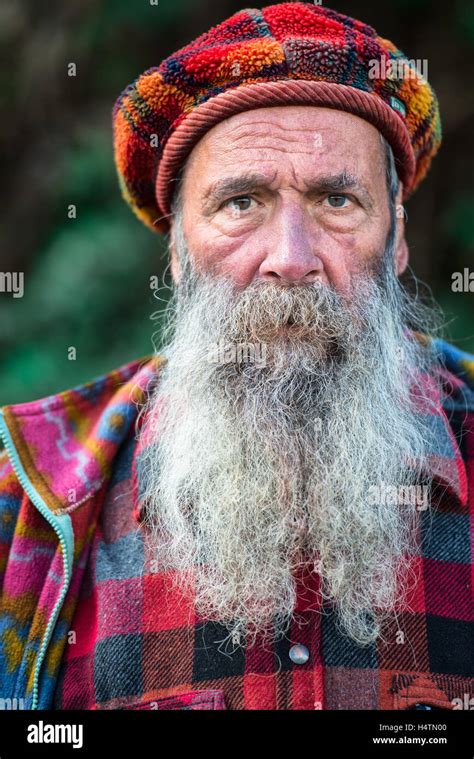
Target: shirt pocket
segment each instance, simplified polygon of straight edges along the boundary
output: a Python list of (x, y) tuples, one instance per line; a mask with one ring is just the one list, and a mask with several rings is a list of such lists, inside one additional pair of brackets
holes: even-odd
[(117, 709), (139, 710), (226, 710), (224, 695), (223, 690), (196, 690), (160, 697), (151, 698), (144, 700), (136, 700), (121, 704)]
[(441, 674), (407, 674), (397, 673), (393, 678), (392, 684), (393, 704), (393, 709), (400, 710), (414, 709), (451, 710), (474, 710), (474, 679), (461, 676)]

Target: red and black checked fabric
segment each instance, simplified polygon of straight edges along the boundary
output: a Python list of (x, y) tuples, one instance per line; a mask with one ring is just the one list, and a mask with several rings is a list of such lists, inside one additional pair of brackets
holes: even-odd
[[(296, 619), (282, 641), (241, 648), (222, 644), (227, 632), (220, 624), (203, 621), (196, 615), (193, 604), (172, 592), (170, 574), (154, 572), (152, 557), (148, 555), (136, 510), (133, 468), (138, 465), (135, 439), (130, 435), (122, 445), (103, 502), (87, 562), (80, 598), (73, 618), (55, 692), (54, 709), (265, 709), (269, 710), (336, 709), (408, 709), (419, 703), (442, 709), (465, 708), (474, 696), (472, 653), (472, 595), (470, 573), (469, 510), (474, 508), (474, 401), (453, 397), (447, 401), (447, 413), (465, 466), (469, 488), (467, 504), (445, 484), (435, 488), (433, 507), (422, 514), (423, 554), (418, 560), (419, 582), (408, 601), (387, 622), (378, 643), (363, 649), (341, 634), (331, 605), (320, 606), (317, 575), (312, 572), (297, 578), (299, 591)], [(304, 644), (311, 655), (305, 664), (294, 664), (288, 655), (292, 644)], [(436, 438), (440, 453), (446, 441), (439, 427)]]

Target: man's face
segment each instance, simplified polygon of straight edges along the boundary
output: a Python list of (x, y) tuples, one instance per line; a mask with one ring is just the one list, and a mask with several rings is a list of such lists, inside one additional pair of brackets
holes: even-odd
[[(385, 246), (390, 226), (390, 208), (386, 180), (386, 159), (378, 130), (365, 120), (338, 110), (308, 106), (287, 106), (258, 109), (235, 115), (212, 128), (196, 145), (188, 159), (183, 180), (182, 197), (184, 213), (183, 226), (186, 239), (192, 239), (192, 257), (199, 269), (228, 276), (243, 288), (258, 279), (284, 286), (320, 281), (333, 287), (340, 293), (350, 293), (352, 276), (376, 267)], [(398, 275), (406, 267), (406, 248), (403, 238), (403, 221), (398, 219), (395, 266)], [(179, 266), (174, 253), (172, 262), (175, 279), (179, 279)]]
[[(406, 585), (398, 579), (411, 576), (409, 556), (416, 546), (417, 516), (414, 510), (370, 498), (373, 491), (411, 486), (425, 476), (427, 430), (424, 415), (412, 414), (411, 391), (417, 389), (428, 358), (406, 331), (406, 318), (418, 325), (418, 315), (398, 282), (402, 249), (400, 232), (392, 239), (384, 150), (378, 132), (360, 119), (327, 109), (289, 108), (261, 109), (228, 120), (214, 129), (195, 147), (185, 171), (182, 204), (174, 229), (174, 269), (176, 286), (168, 311), (169, 323), (161, 337), (167, 362), (145, 409), (139, 472), (140, 491), (145, 499), (152, 554), (173, 574), (183, 590), (191, 592), (198, 614), (223, 623), (234, 632), (279, 634), (294, 611), (296, 574), (302, 565), (315, 566), (326, 598), (336, 605), (345, 629), (357, 642), (371, 642), (378, 633), (378, 613), (396, 606)], [(243, 189), (243, 175), (257, 171), (264, 178)], [(216, 194), (224, 178), (234, 185)]]

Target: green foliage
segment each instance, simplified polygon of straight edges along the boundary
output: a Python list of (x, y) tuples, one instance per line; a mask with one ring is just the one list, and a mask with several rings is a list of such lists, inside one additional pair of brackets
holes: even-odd
[[(105, 134), (92, 134), (64, 154), (62, 179), (57, 188), (56, 219), (49, 238), (36, 257), (34, 264), (25, 277), (25, 293), (22, 299), (4, 297), (0, 302), (1, 337), (7, 345), (1, 367), (1, 403), (19, 402), (67, 388), (142, 355), (152, 352), (151, 336), (156, 323), (149, 320), (158, 305), (150, 288), (150, 276), (155, 275), (161, 278), (168, 261), (164, 241), (145, 229), (131, 214), (115, 192), (110, 194), (114, 170), (110, 147)], [(68, 218), (66, 210), (71, 201), (77, 205), (77, 218)], [(67, 359), (70, 346), (76, 348), (76, 361)]]
[(448, 241), (463, 249), (471, 250), (472, 255), (470, 261), (466, 260), (466, 264), (470, 263), (474, 264), (474, 195), (468, 196), (461, 195), (460, 197), (455, 197), (448, 207), (443, 219), (443, 229)]

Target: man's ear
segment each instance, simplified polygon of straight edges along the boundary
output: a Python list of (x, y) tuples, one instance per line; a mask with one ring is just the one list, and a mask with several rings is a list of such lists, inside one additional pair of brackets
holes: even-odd
[(409, 257), (409, 253), (407, 243), (405, 237), (403, 236), (400, 241), (397, 247), (396, 256), (396, 270), (397, 276), (400, 276), (405, 270), (408, 264)]
[(397, 276), (400, 276), (405, 270), (408, 264), (409, 254), (407, 243), (405, 237), (405, 211), (402, 204), (403, 188), (401, 181), (397, 195), (396, 202), (396, 230), (395, 253), (395, 267)]
[(170, 266), (172, 277), (174, 284), (178, 284), (181, 276), (181, 269), (179, 261), (176, 250), (175, 230), (174, 219), (171, 222), (169, 242)]

